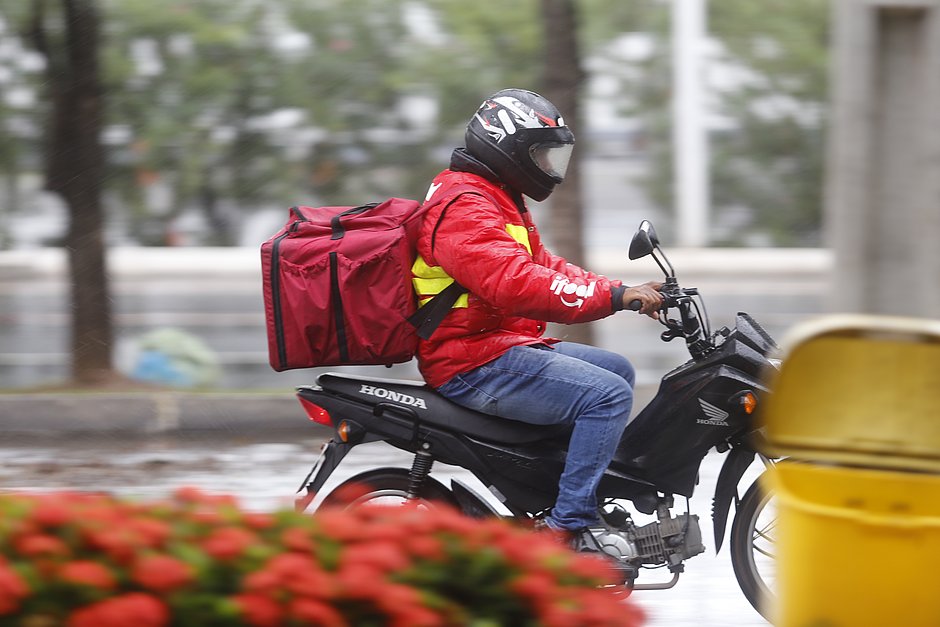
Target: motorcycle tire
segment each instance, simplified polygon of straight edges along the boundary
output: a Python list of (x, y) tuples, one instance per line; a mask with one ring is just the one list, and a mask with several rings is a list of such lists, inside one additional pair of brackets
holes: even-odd
[[(320, 507), (331, 507), (336, 506), (346, 508), (356, 507), (367, 503), (382, 502), (381, 504), (403, 504), (407, 499), (409, 484), (409, 471), (402, 468), (380, 468), (355, 475), (339, 485), (324, 498)], [(427, 504), (440, 503), (455, 507), (459, 506), (456, 499), (448, 488), (431, 477), (427, 477), (417, 497), (419, 501)]]
[(762, 487), (760, 480), (756, 480), (746, 491), (737, 508), (730, 535), (730, 552), (733, 569), (740, 588), (749, 602), (769, 622), (774, 598), (771, 582), (766, 581), (757, 565), (756, 558), (761, 557), (765, 563), (765, 569), (774, 558), (772, 553), (773, 541), (771, 534), (776, 519), (773, 515), (768, 518), (761, 518), (768, 505), (772, 505), (773, 493)]

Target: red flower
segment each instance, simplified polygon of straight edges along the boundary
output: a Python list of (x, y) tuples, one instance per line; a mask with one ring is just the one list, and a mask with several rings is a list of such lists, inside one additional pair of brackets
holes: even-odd
[(286, 550), (304, 553), (313, 553), (315, 549), (315, 545), (307, 529), (295, 527), (285, 530), (281, 535), (281, 540)]
[(225, 517), (220, 512), (212, 510), (202, 510), (190, 513), (190, 518), (195, 522), (199, 523), (206, 526), (218, 526), (226, 523)]
[(142, 593), (129, 593), (124, 595), (105, 600), (79, 609), (73, 612), (67, 621), (67, 627), (126, 627), (130, 625), (137, 627), (163, 627), (169, 623), (170, 616), (167, 607), (161, 602), (152, 596)]
[(298, 597), (311, 598), (331, 598), (335, 592), (336, 588), (332, 578), (318, 568), (311, 568), (300, 572), (296, 575), (284, 582), (284, 587), (290, 592)]
[(557, 599), (559, 592), (556, 583), (550, 575), (543, 573), (533, 573), (529, 572), (523, 574), (509, 583), (510, 590), (526, 598), (539, 610), (552, 605)]
[(166, 523), (160, 520), (140, 517), (141, 518), (135, 518), (127, 522), (127, 526), (132, 530), (134, 535), (139, 538), (141, 546), (151, 548), (161, 548), (164, 544), (171, 534), (170, 526)]
[(420, 593), (414, 588), (400, 584), (386, 583), (376, 587), (375, 590), (377, 596), (376, 600), (379, 606), (387, 613), (394, 613), (409, 608), (422, 607)]
[(373, 567), (362, 564), (343, 565), (339, 572), (335, 573), (335, 580), (344, 597), (354, 599), (373, 598), (373, 589), (387, 582), (385, 577)]
[(295, 553), (285, 553), (273, 557), (268, 563), (268, 567), (272, 572), (276, 573), (281, 580), (285, 581), (302, 573), (308, 570), (320, 568), (312, 557)]
[(115, 588), (116, 582), (114, 575), (109, 569), (97, 562), (86, 560), (67, 562), (58, 570), (58, 578), (63, 581), (69, 583), (88, 586), (104, 590), (111, 590)]
[(225, 561), (234, 560), (241, 556), (248, 547), (257, 542), (257, 537), (251, 531), (235, 527), (224, 527), (213, 531), (202, 543), (202, 549), (211, 556), (219, 560)]
[[(351, 503), (361, 498), (370, 493), (371, 489), (369, 486), (363, 483), (355, 483), (341, 486), (334, 491), (331, 497), (338, 507), (342, 507), (345, 504)], [(315, 498), (315, 494), (312, 496)]]
[(612, 564), (609, 559), (585, 555), (576, 555), (569, 565), (567, 570), (572, 574), (602, 584), (612, 584), (616, 582), (617, 576)]
[(131, 578), (146, 589), (158, 593), (167, 593), (190, 584), (193, 580), (192, 568), (187, 564), (173, 557), (162, 555), (151, 555), (138, 560), (131, 573)]
[(256, 530), (265, 530), (275, 525), (275, 518), (269, 514), (261, 513), (246, 513), (243, 517), (244, 523), (250, 528)]
[(393, 572), (407, 568), (410, 564), (408, 557), (397, 544), (387, 542), (372, 542), (353, 545), (346, 548), (342, 554), (342, 565), (359, 564), (371, 566), (383, 572)]
[(199, 488), (191, 486), (184, 486), (176, 489), (173, 493), (173, 499), (181, 503), (204, 504), (209, 502), (213, 499), (205, 492)]
[(28, 586), (18, 573), (10, 568), (4, 563), (0, 561), (0, 615), (10, 614), (18, 610), (21, 601), (29, 595), (30, 591)]
[(289, 612), (291, 617), (300, 621), (304, 624), (317, 625), (323, 627), (344, 627), (348, 624), (341, 614), (334, 608), (328, 605), (318, 601), (306, 598), (297, 598), (292, 601), (289, 608)]
[(443, 618), (423, 605), (419, 591), (414, 588), (405, 585), (390, 583), (385, 583), (374, 588), (375, 600), (380, 609), (390, 617), (392, 627), (437, 627), (445, 623)]
[(348, 511), (335, 508), (328, 508), (317, 512), (314, 517), (323, 533), (332, 539), (339, 541), (353, 541), (367, 538), (367, 530), (360, 520)]
[(242, 589), (246, 592), (267, 595), (272, 594), (280, 588), (281, 584), (281, 579), (276, 572), (266, 567), (265, 569), (248, 574), (243, 580), (242, 585)]
[(65, 556), (69, 554), (69, 549), (61, 540), (53, 536), (42, 534), (28, 534), (17, 537), (14, 542), (16, 551), (24, 556), (30, 557), (51, 556)]
[(119, 563), (128, 565), (133, 559), (140, 542), (139, 536), (127, 529), (113, 529), (109, 528), (86, 531), (86, 541), (90, 548), (100, 550)]
[(446, 624), (444, 619), (433, 611), (423, 607), (410, 607), (394, 613), (391, 623), (391, 627), (439, 627)]
[(283, 610), (277, 603), (266, 597), (253, 594), (243, 594), (233, 598), (245, 622), (254, 627), (278, 627), (282, 624)]
[(70, 510), (61, 497), (52, 496), (41, 496), (36, 499), (36, 503), (31, 515), (31, 521), (42, 527), (49, 528), (53, 528), (61, 526), (71, 521), (72, 517)]
[(298, 596), (313, 598), (329, 598), (335, 594), (336, 586), (332, 576), (324, 572), (316, 560), (311, 555), (295, 553), (284, 553), (273, 558), (269, 561), (265, 569), (245, 579), (245, 590), (272, 591), (276, 588), (282, 588)]
[(444, 546), (440, 539), (424, 534), (418, 534), (407, 538), (405, 542), (405, 548), (413, 556), (429, 560), (441, 560), (445, 555)]

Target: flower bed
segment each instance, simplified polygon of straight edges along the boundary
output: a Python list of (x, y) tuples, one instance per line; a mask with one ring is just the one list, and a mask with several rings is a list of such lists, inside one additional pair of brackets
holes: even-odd
[(575, 554), (545, 534), (524, 530), (499, 520), (472, 520), (448, 509), (362, 507), (352, 511), (324, 510), (312, 517), (285, 510), (269, 514), (243, 511), (231, 497), (208, 495), (194, 489), (182, 489), (165, 501), (143, 503), (90, 494), (0, 495), (0, 625), (92, 627), (119, 627), (246, 625), (261, 627), (287, 625), (361, 626), (502, 625), (641, 625), (641, 610), (607, 586), (613, 576), (601, 559)]

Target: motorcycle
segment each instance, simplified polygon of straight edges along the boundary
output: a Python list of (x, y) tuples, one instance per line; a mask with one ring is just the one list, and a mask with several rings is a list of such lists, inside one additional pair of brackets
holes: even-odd
[[(722, 547), (732, 502), (736, 506), (729, 540), (733, 570), (744, 595), (764, 617), (773, 570), (772, 545), (772, 496), (755, 480), (740, 497), (737, 486), (757, 457), (768, 467), (775, 461), (758, 453), (759, 431), (753, 415), (766, 392), (761, 372), (776, 365), (772, 357), (775, 341), (747, 313), (737, 313), (735, 327), (711, 331), (702, 297), (696, 288), (681, 288), (650, 221), (643, 221), (630, 243), (630, 260), (651, 256), (664, 273), (661, 340), (684, 339), (691, 359), (663, 376), (656, 396), (625, 428), (614, 457), (600, 483), (597, 493), (603, 527), (593, 531), (600, 545), (619, 565), (625, 587), (635, 590), (671, 589), (677, 582), (685, 561), (705, 551), (698, 516), (688, 510), (702, 461), (711, 448), (727, 455), (716, 482), (712, 514), (716, 552)], [(332, 373), (320, 374), (315, 385), (298, 387), (297, 396), (311, 420), (336, 430), (300, 487), (299, 509), (307, 508), (352, 448), (365, 443), (382, 441), (414, 455), (411, 468), (379, 467), (351, 477), (322, 498), (321, 505), (354, 506), (365, 502), (394, 500), (448, 503), (471, 517), (503, 516), (493, 502), (456, 478), (447, 486), (429, 475), (435, 461), (467, 469), (514, 518), (528, 520), (541, 517), (554, 505), (571, 426), (537, 426), (482, 414), (454, 404), (423, 383)], [(640, 579), (644, 570), (664, 567), (673, 575), (670, 580), (645, 583)], [(354, 502), (340, 501), (348, 485), (360, 486)], [(676, 496), (686, 498), (685, 513), (673, 513)], [(634, 514), (655, 517), (651, 522), (636, 521)]]

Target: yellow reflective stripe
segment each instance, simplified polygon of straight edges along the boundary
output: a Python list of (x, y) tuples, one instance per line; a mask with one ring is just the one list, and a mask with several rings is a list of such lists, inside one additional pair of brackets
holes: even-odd
[[(451, 284), (454, 280), (439, 266), (429, 266), (419, 254), (412, 267), (414, 289), (419, 299), (419, 306), (424, 304)], [(528, 235), (528, 229), (522, 225), (506, 224), (506, 230), (514, 240), (523, 245), (531, 256), (531, 247)], [(468, 294), (464, 293), (458, 299), (452, 308), (463, 308), (468, 307)]]
[(526, 227), (522, 225), (506, 224), (506, 230), (512, 238), (524, 246), (531, 256), (532, 252), (528, 236), (528, 231)]
[(416, 277), (425, 279), (440, 278), (450, 278), (440, 266), (429, 266), (419, 254), (412, 267), (412, 274)]
[[(413, 287), (419, 299), (419, 307), (441, 292), (454, 281), (440, 266), (429, 266), (419, 254), (412, 267), (413, 281)], [(468, 308), (468, 294), (464, 293), (456, 301), (452, 308)]]

